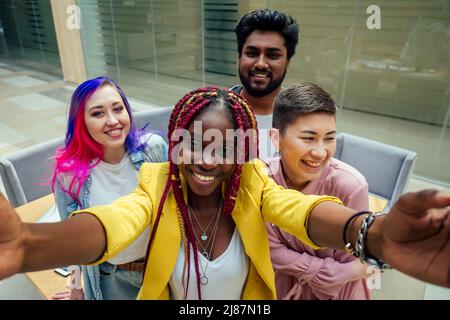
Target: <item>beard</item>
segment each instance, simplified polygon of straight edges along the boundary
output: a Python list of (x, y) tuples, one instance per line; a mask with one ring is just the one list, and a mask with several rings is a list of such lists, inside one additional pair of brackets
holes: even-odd
[(242, 72), (240, 68), (239, 69), (239, 77), (242, 84), (245, 89), (249, 95), (256, 98), (260, 98), (265, 96), (271, 93), (279, 87), (280, 87), (285, 77), (286, 73), (286, 67), (285, 69), (282, 76), (278, 78), (274, 79), (272, 77), (270, 81), (265, 87), (261, 88), (253, 88), (251, 82), (250, 75), (246, 75)]

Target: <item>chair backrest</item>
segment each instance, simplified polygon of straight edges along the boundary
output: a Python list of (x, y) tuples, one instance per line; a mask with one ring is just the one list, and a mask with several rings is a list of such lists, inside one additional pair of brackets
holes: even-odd
[(368, 182), (370, 193), (388, 200), (387, 206), (389, 209), (403, 192), (413, 169), (417, 153), (380, 142), (359, 137), (345, 133), (340, 133), (337, 137), (337, 147), (334, 157), (352, 166), (361, 172)]
[(167, 141), (167, 131), (170, 115), (174, 107), (160, 107), (155, 109), (137, 112), (133, 114), (137, 124), (137, 128), (141, 128), (148, 123), (148, 129), (155, 132), (163, 137)]
[(51, 185), (45, 183), (51, 173), (52, 168), (49, 159), (54, 153), (57, 147), (62, 146), (64, 142), (63, 137), (30, 147), (0, 158), (0, 175), (5, 188), (6, 193), (11, 204), (15, 207), (22, 205), (51, 193)]

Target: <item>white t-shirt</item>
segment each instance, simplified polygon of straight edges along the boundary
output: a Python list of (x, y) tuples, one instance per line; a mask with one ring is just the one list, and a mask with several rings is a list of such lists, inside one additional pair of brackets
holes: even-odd
[(259, 133), (258, 135), (259, 143), (259, 158), (264, 161), (273, 158), (276, 154), (276, 150), (272, 143), (270, 139), (269, 132), (270, 128), (272, 128), (272, 123), (273, 113), (268, 115), (256, 115), (257, 124)]
[[(123, 159), (117, 164), (111, 164), (101, 161), (91, 171), (91, 182), (89, 202), (90, 207), (98, 205), (106, 205), (111, 203), (118, 198), (132, 192), (137, 187), (138, 172), (133, 165), (129, 155), (126, 153)], [(125, 249), (116, 256), (107, 261), (112, 264), (122, 264), (137, 260), (144, 257), (149, 239), (149, 228), (146, 228), (140, 236)]]
[[(199, 263), (200, 275), (205, 275), (208, 279), (207, 285), (201, 285), (202, 300), (240, 300), (245, 285), (249, 267), (249, 258), (245, 253), (239, 233), (236, 227), (229, 245), (225, 251), (213, 261), (208, 260), (199, 252)], [(184, 288), (182, 282), (183, 267), (185, 258), (184, 251), (184, 245), (181, 243), (176, 265), (169, 282), (170, 290), (172, 296), (171, 298), (175, 300), (184, 300)], [(198, 300), (197, 277), (196, 279), (194, 256), (192, 251), (191, 254), (189, 287), (187, 297), (188, 300)]]

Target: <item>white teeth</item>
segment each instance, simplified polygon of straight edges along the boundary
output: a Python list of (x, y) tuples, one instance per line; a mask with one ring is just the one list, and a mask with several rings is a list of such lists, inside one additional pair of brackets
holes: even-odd
[(107, 135), (115, 137), (113, 136), (117, 136), (120, 135), (122, 130), (120, 129), (115, 129), (117, 130), (112, 130), (107, 132)]
[(304, 163), (311, 167), (316, 168), (321, 166), (321, 162), (319, 162), (319, 163), (306, 160), (302, 160)]
[(216, 178), (213, 176), (206, 176), (199, 174), (195, 172), (193, 172), (193, 175), (197, 178), (202, 181), (208, 182), (213, 180)]

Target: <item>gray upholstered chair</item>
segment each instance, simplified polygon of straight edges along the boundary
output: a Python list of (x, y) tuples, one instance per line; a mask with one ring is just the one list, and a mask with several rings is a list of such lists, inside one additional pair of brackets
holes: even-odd
[(137, 128), (141, 128), (148, 123), (148, 129), (155, 132), (163, 137), (167, 141), (167, 131), (170, 115), (174, 107), (162, 107), (160, 108), (154, 109), (146, 111), (142, 111), (134, 113), (134, 117), (136, 121)]
[(49, 159), (54, 153), (56, 148), (63, 145), (63, 138), (58, 138), (53, 140), (30, 147), (0, 158), (0, 175), (4, 185), (6, 193), (11, 204), (15, 207), (22, 205), (51, 193), (51, 185), (44, 182), (51, 177), (51, 163)]
[(387, 208), (390, 208), (393, 204), (403, 192), (413, 169), (417, 153), (390, 145), (345, 133), (339, 133), (337, 136), (337, 145), (336, 152), (334, 157), (352, 166), (361, 172), (367, 180), (369, 187), (369, 193), (388, 200)]

